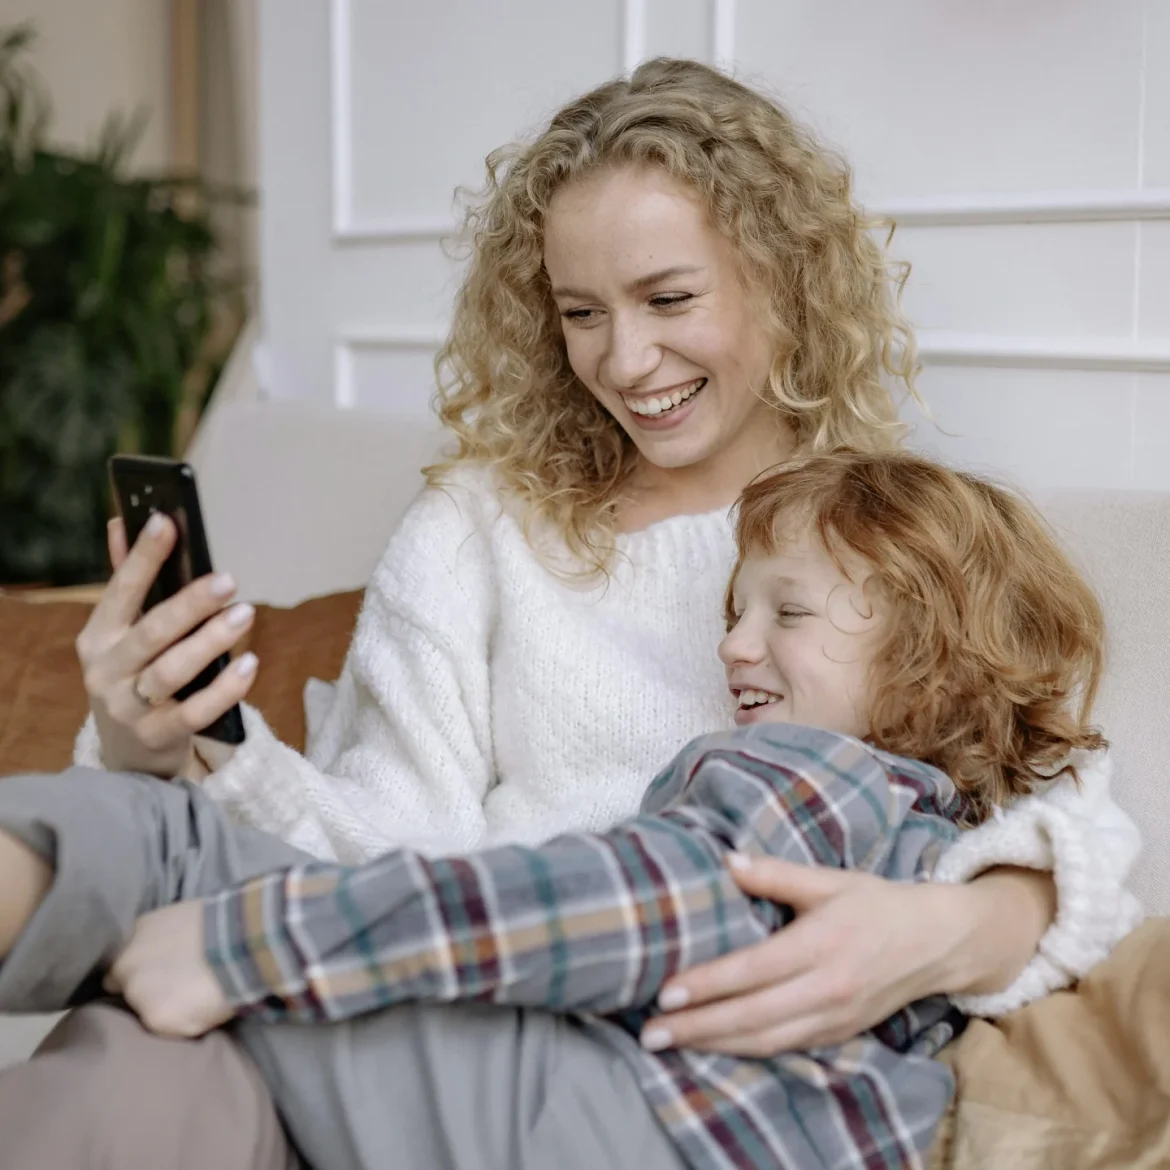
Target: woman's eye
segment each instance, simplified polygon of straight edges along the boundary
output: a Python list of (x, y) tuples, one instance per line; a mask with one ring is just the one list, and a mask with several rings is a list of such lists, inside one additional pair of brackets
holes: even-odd
[(660, 309), (668, 309), (678, 307), (693, 299), (692, 294), (681, 293), (679, 294), (663, 294), (656, 296), (650, 298), (650, 304), (654, 307)]
[(799, 619), (807, 615), (807, 611), (800, 610), (790, 607), (782, 607), (777, 614), (778, 619), (782, 621), (791, 621)]
[(564, 311), (561, 315), (566, 319), (580, 322), (589, 320), (592, 316), (594, 311), (590, 309), (575, 309)]

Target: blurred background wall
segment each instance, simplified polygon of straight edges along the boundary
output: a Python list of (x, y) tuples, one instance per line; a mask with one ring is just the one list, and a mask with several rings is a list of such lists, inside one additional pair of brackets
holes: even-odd
[[(174, 170), (199, 173), (214, 182), (253, 189), (257, 180), (257, 8), (255, 0), (0, 0), (0, 28), (29, 22), (38, 34), (29, 60), (44, 83), (52, 104), (51, 141), (58, 147), (83, 151), (94, 145), (103, 120), (110, 114), (143, 111), (149, 116), (131, 163), (143, 174)], [(254, 271), (256, 266), (256, 212), (253, 208), (227, 207), (215, 211), (226, 259)]]
[(925, 369), (920, 383), (938, 425), (920, 420), (919, 442), (954, 459), (1006, 471), (1029, 485), (1170, 487), (1170, 0), (887, 0), (596, 0), (587, 6), (556, 0), (296, 0), (0, 0), (0, 25), (31, 16), (42, 33), (35, 60), (53, 95), (58, 138), (84, 144), (111, 109), (153, 111), (135, 165), (198, 170), (212, 180), (257, 188), (262, 208), (218, 207), (214, 212), (226, 261), (256, 275), (251, 288), (259, 341), (235, 370), (255, 369), (263, 395), (418, 416), (429, 410), (433, 353), (444, 333), (458, 270), (439, 243), (456, 224), (451, 194), (458, 184), (479, 185), (487, 151), (538, 125), (563, 100), (655, 54), (687, 55), (724, 65), (769, 88), (849, 154), (866, 208), (898, 220), (894, 251), (915, 264), (905, 303), (919, 331)]
[(107, 111), (147, 108), (153, 113), (135, 160), (143, 168), (156, 169), (168, 164), (170, 157), (170, 103), (169, 0), (0, 0), (0, 26), (11, 26), (30, 19), (38, 30), (35, 64), (51, 95), (54, 113), (52, 136), (56, 145), (81, 148), (92, 143), (101, 118)]
[(546, 0), (393, 2), (380, 0), (260, 0), (260, 180), (264, 201), (261, 259), (264, 341), (259, 369), (269, 394), (418, 414), (428, 408), (432, 351), (444, 332), (455, 273), (438, 243), (453, 222), (451, 192), (458, 183), (479, 184), (486, 151), (537, 124), (560, 102), (651, 55), (670, 52), (730, 64), (745, 78), (766, 84), (849, 153), (866, 206), (899, 219), (895, 250), (916, 265), (905, 303), (919, 328), (926, 367), (921, 386), (947, 436), (924, 423), (919, 441), (956, 459), (1001, 469), (1031, 484), (1170, 487), (1170, 0), (887, 0), (597, 0), (587, 5)]

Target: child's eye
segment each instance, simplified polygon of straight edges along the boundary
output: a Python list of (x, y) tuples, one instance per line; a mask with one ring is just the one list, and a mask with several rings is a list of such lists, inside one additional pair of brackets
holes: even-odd
[(787, 622), (796, 620), (808, 616), (807, 611), (785, 606), (778, 609), (777, 616), (779, 620)]

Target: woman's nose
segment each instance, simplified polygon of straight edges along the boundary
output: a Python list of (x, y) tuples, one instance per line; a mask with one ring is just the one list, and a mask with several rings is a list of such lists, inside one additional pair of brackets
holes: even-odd
[(634, 390), (657, 369), (661, 359), (661, 350), (644, 324), (614, 313), (611, 318), (607, 350), (603, 362), (602, 373), (603, 379), (611, 388), (619, 390)]

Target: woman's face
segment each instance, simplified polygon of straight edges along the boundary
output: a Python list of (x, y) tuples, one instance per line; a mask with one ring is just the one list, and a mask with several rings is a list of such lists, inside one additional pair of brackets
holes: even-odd
[(545, 259), (573, 371), (632, 438), (643, 458), (658, 469), (680, 469), (714, 464), (741, 472), (743, 482), (779, 458), (776, 412), (760, 400), (772, 358), (769, 340), (739, 276), (732, 248), (708, 221), (703, 208), (689, 190), (658, 170), (626, 168), (597, 174), (557, 192), (546, 220)]

